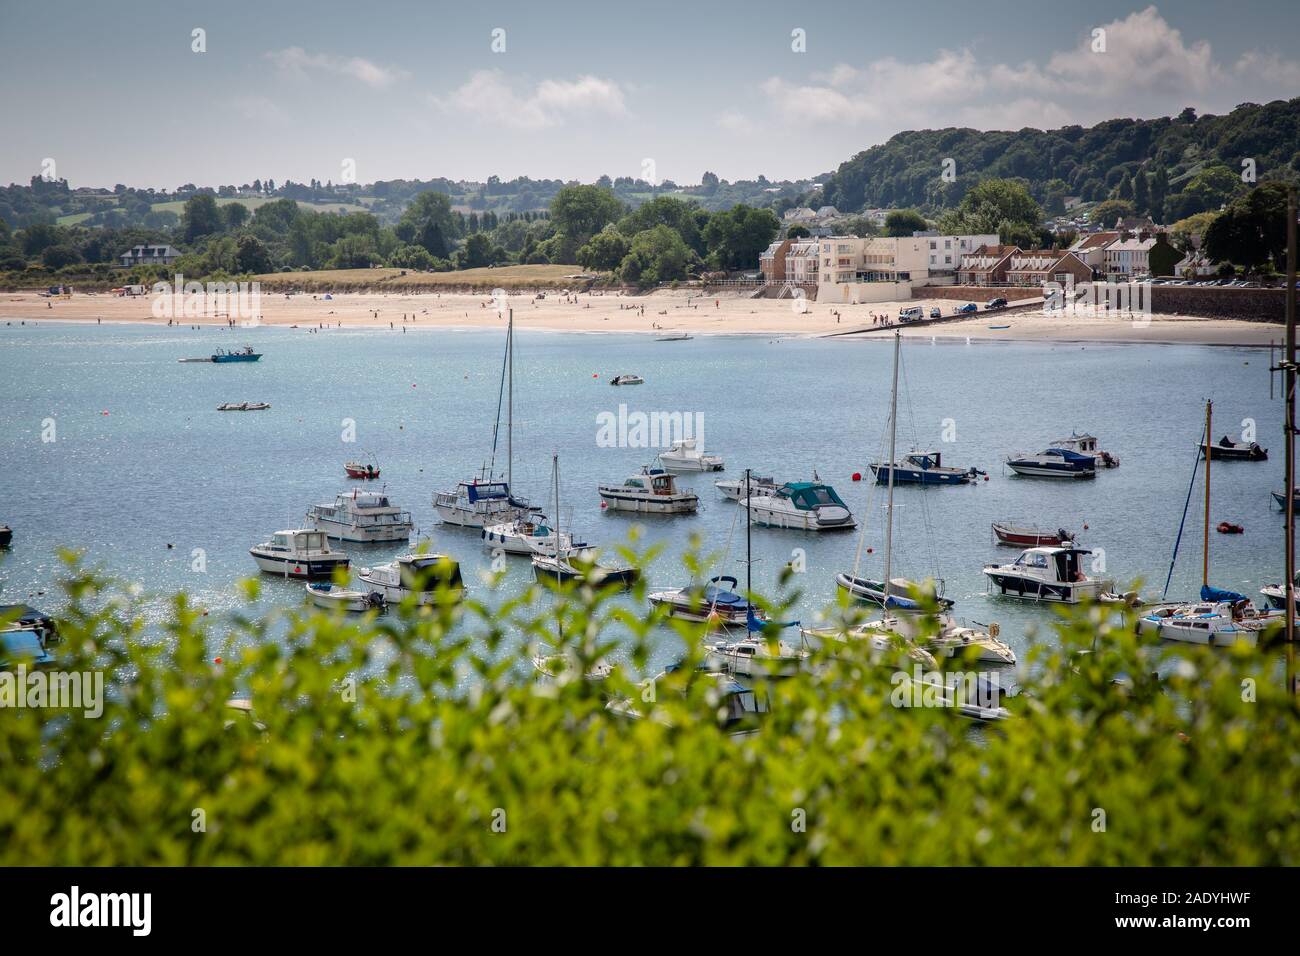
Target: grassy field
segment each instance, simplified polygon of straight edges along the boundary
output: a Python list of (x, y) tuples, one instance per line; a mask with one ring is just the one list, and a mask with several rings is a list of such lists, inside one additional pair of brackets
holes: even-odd
[(315, 271), (265, 274), (253, 277), (268, 289), (299, 289), (307, 291), (421, 290), (483, 289), (572, 288), (586, 287), (587, 281), (564, 278), (584, 271), (579, 265), (525, 265), (434, 273), (388, 268)]
[[(350, 212), (367, 211), (367, 206), (345, 203), (315, 203), (299, 200), (298, 204), (300, 208), (321, 212)], [(216, 201), (219, 206), (237, 202), (245, 205), (251, 211), (275, 199), (273, 198), (216, 197)], [(169, 211), (181, 216), (185, 203), (183, 199), (152, 204), (151, 209), (156, 212)]]

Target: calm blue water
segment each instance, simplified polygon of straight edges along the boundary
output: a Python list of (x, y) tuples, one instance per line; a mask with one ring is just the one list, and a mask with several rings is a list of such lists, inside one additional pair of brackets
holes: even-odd
[[(278, 529), (299, 526), (306, 508), (349, 488), (341, 463), (364, 450), (375, 455), (391, 498), (412, 512), (421, 531), (461, 562), (472, 585), (491, 559), (474, 533), (441, 528), (433, 515), (431, 494), (473, 474), (490, 453), (503, 343), (499, 331), (225, 330), (43, 324), (0, 326), (0, 445), (6, 464), (0, 521), (15, 528), (15, 547), (0, 560), (0, 597), (58, 610), (56, 546), (78, 546), (108, 571), (159, 595), (183, 589), (214, 612), (237, 607), (236, 581), (257, 571), (246, 550)], [(993, 544), (989, 522), (1007, 517), (1078, 531), (1082, 545), (1105, 549), (1106, 572), (1124, 583), (1140, 577), (1159, 595), (1195, 457), (1206, 397), (1215, 400), (1216, 436), (1254, 418), (1270, 462), (1215, 465), (1212, 518), (1245, 525), (1244, 536), (1211, 535), (1213, 582), (1249, 594), (1281, 578), (1282, 523), (1268, 493), (1282, 487), (1281, 400), (1270, 401), (1266, 351), (1205, 347), (905, 342), (899, 447), (940, 446), (948, 464), (986, 468), (991, 479), (976, 486), (896, 490), (896, 572), (942, 576), (962, 618), (997, 622), (1019, 654), (1053, 617), (1052, 610), (986, 597), (982, 565), (1017, 553)], [(601, 512), (596, 484), (621, 480), (653, 456), (651, 450), (596, 447), (597, 415), (626, 402), (630, 411), (702, 412), (707, 449), (726, 457), (728, 477), (751, 468), (789, 481), (819, 473), (867, 523), (865, 571), (880, 574), (884, 491), (849, 479), (881, 455), (888, 407), (892, 342), (707, 336), (669, 344), (642, 337), (518, 332), (516, 348), (515, 487), (544, 504), (549, 498), (551, 452), (559, 451), (564, 523), (597, 545), (624, 541), (634, 519)], [(692, 532), (744, 583), (744, 523), (713, 489), (711, 477), (684, 478), (705, 503), (697, 516), (642, 520), (644, 543), (663, 542), (666, 551), (648, 570), (656, 587), (688, 583), (679, 559)], [(754, 529), (755, 590), (768, 592), (797, 547), (807, 553), (799, 612), (806, 622), (834, 599), (834, 571), (853, 567), (858, 534), (821, 535)], [(1037, 451), (1072, 429), (1092, 431), (1123, 464), (1092, 482), (1066, 483), (1012, 477), (1000, 464), (1009, 451)], [(1191, 596), (1200, 585), (1200, 483), (1170, 596)], [(266, 354), (258, 364), (180, 364), (177, 359), (245, 343)], [(301, 604), (301, 584), (267, 578), (263, 604)], [(401, 548), (352, 545), (355, 565), (378, 563)], [(270, 401), (267, 413), (219, 413), (224, 401)], [(514, 559), (505, 590), (521, 587), (531, 574), (527, 560)], [(616, 389), (607, 380), (622, 371), (641, 373), (646, 385)], [(356, 420), (356, 444), (342, 442), (343, 419)], [(206, 573), (190, 570), (195, 548), (206, 551)], [(55, 419), (57, 440), (42, 442), (43, 420)], [(665, 634), (664, 661), (676, 653), (675, 638)], [(939, 442), (947, 418), (957, 441)]]

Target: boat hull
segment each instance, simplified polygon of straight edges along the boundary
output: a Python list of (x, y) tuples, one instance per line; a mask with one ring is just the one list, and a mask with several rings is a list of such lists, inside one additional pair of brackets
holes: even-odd
[(256, 362), (262, 357), (261, 354), (253, 354), (249, 355), (216, 355), (212, 357), (210, 361), (214, 363), (220, 364), (242, 362)]
[[(913, 468), (896, 467), (892, 469), (894, 484), (955, 485), (972, 483), (975, 477), (968, 472), (929, 469), (925, 470)], [(888, 466), (879, 466), (872, 464), (871, 468), (878, 484), (888, 484), (891, 470)]]
[(1084, 600), (1096, 600), (1105, 588), (1105, 582), (1093, 580), (1077, 582), (1049, 582), (996, 569), (986, 569), (985, 573), (994, 592), (1003, 596), (1027, 600), (1059, 603), (1076, 604)]
[(285, 577), (302, 579), (329, 578), (336, 569), (346, 569), (350, 566), (348, 557), (327, 558), (321, 557), (306, 559), (282, 556), (250, 549), (250, 554), (260, 569), (268, 573)]
[(798, 530), (820, 532), (853, 530), (856, 526), (856, 522), (846, 510), (842, 518), (838, 514), (830, 516), (820, 515), (815, 511), (793, 510), (789, 511), (773, 509), (755, 505), (750, 505), (750, 522), (759, 526), (787, 530)]
[[(853, 576), (846, 573), (840, 573), (835, 576), (838, 587), (845, 591), (858, 601), (883, 607), (885, 595), (882, 582)], [(924, 605), (911, 598), (906, 591), (900, 591), (896, 582), (889, 590), (890, 609), (902, 612), (918, 612), (923, 610)], [(951, 600), (936, 596), (936, 603), (941, 610), (951, 609), (955, 603)]]
[(1197, 627), (1193, 621), (1161, 619), (1152, 617), (1144, 617), (1138, 620), (1137, 629), (1139, 634), (1154, 634), (1162, 639), (1206, 646), (1230, 646), (1237, 643), (1242, 643), (1252, 647), (1256, 645), (1258, 637), (1257, 631), (1235, 625), (1219, 628), (1211, 627)]
[(699, 498), (693, 494), (661, 495), (639, 496), (608, 488), (599, 488), (598, 492), (607, 509), (632, 513), (673, 515), (695, 513), (698, 509)]
[(435, 504), (434, 509), (443, 524), (466, 528), (481, 530), (488, 525), (507, 523), (532, 514), (531, 510), (512, 506), (488, 512), (462, 508), (454, 505)]
[(1014, 546), (1024, 548), (1046, 546), (1060, 546), (1074, 539), (1071, 537), (1064, 537), (1058, 533), (1044, 532), (1033, 529), (1014, 529), (994, 523), (992, 527), (999, 544)]
[[(1212, 461), (1268, 461), (1268, 450), (1257, 446), (1247, 447), (1226, 447), (1215, 444), (1210, 444), (1210, 456)], [(1204, 456), (1204, 445), (1200, 453)]]
[(370, 592), (341, 589), (321, 590), (308, 585), (305, 590), (311, 603), (324, 610), (341, 610), (353, 613), (361, 613), (383, 607), (382, 599), (373, 599)]
[(413, 524), (405, 522), (379, 526), (361, 526), (309, 514), (309, 519), (315, 529), (323, 532), (332, 540), (362, 543), (407, 542), (413, 530)]
[(1095, 467), (1090, 469), (1082, 469), (1065, 465), (1056, 465), (1018, 461), (1008, 461), (1008, 467), (1018, 475), (1025, 477), (1035, 477), (1065, 479), (1086, 479), (1095, 478)]

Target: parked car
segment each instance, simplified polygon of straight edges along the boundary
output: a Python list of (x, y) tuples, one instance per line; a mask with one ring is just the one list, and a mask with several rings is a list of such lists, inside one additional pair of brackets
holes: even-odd
[(899, 322), (904, 323), (920, 320), (924, 315), (920, 307), (908, 307), (899, 310)]
[(989, 310), (1001, 309), (1007, 307), (1008, 303), (1006, 299), (1002, 297), (996, 297), (988, 301), (986, 308)]
[(978, 307), (977, 304), (973, 302), (954, 308), (954, 313), (956, 314), (973, 313), (978, 311)]
[(940, 308), (936, 306), (931, 309), (929, 313), (929, 318), (933, 319), (942, 318), (942, 313)]

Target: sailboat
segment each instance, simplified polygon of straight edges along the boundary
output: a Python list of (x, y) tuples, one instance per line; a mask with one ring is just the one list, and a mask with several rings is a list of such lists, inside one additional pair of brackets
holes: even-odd
[[(1202, 583), (1199, 601), (1181, 604), (1166, 604), (1155, 608), (1138, 619), (1138, 632), (1154, 634), (1164, 639), (1206, 645), (1228, 645), (1239, 642), (1253, 646), (1257, 645), (1259, 633), (1273, 620), (1266, 611), (1260, 611), (1242, 594), (1213, 587), (1208, 584), (1211, 465), (1216, 456), (1203, 454), (1212, 431), (1212, 401), (1207, 401), (1204, 432), (1197, 454), (1197, 465), (1203, 457), (1205, 462), (1205, 507), (1203, 540)], [(1167, 594), (1177, 556), (1196, 475), (1194, 468), (1162, 598)]]
[[(889, 638), (947, 657), (970, 654), (975, 660), (993, 663), (1016, 664), (1016, 657), (1012, 649), (997, 638), (997, 624), (992, 625), (987, 633), (955, 621), (948, 612), (953, 602), (934, 598), (929, 602), (919, 601), (913, 596), (925, 590), (936, 590), (932, 585), (918, 586), (905, 579), (893, 577), (893, 549), (894, 477), (891, 469), (887, 479), (886, 526), (883, 577), (880, 582), (858, 577), (856, 566), (852, 575), (842, 573), (837, 576), (837, 583), (854, 595), (879, 604), (886, 613), (880, 618), (840, 632), (848, 637), (878, 641)], [(890, 408), (890, 438), (889, 461), (896, 460), (898, 377), (901, 352), (901, 335), (896, 332)], [(924, 609), (927, 604), (937, 604), (939, 611), (932, 620), (918, 621), (915, 613)], [(811, 633), (818, 639), (826, 639), (829, 629), (819, 629)]]
[(746, 572), (745, 619), (746, 637), (738, 640), (720, 640), (705, 646), (705, 666), (740, 675), (778, 677), (791, 676), (806, 664), (811, 655), (804, 645), (796, 646), (780, 640), (773, 642), (764, 633), (769, 626), (780, 628), (799, 626), (799, 622), (775, 623), (766, 620), (749, 600), (752, 590), (752, 522), (748, 513), (751, 506), (750, 472), (747, 468), (745, 476), (745, 493), (743, 501), (747, 512), (746, 529)]
[(434, 509), (443, 523), (475, 529), (521, 520), (528, 521), (537, 510), (525, 500), (514, 497), (511, 491), (513, 456), (513, 312), (511, 308), (508, 319), (505, 357), (503, 361), (503, 389), (507, 397), (506, 476), (504, 481), (493, 475), (500, 417), (501, 396), (499, 392), (497, 424), (494, 428), (493, 453), (492, 460), (475, 479), (459, 482), (455, 490), (435, 493), (433, 499)]
[(558, 466), (558, 453), (553, 456), (554, 499), (556, 508), (556, 524), (553, 541), (538, 546), (532, 557), (532, 565), (536, 576), (540, 578), (544, 576), (560, 581), (574, 581), (598, 586), (613, 583), (628, 586), (635, 582), (639, 575), (639, 570), (631, 566), (611, 566), (598, 563), (596, 552), (581, 546), (562, 547), (566, 539), (560, 525), (560, 504)]

